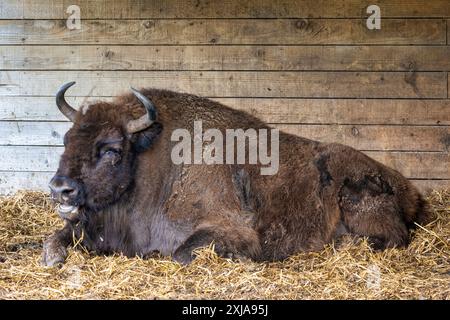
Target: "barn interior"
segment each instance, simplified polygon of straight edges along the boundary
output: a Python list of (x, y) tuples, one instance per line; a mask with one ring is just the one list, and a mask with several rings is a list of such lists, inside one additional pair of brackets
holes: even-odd
[[(41, 299), (98, 298), (140, 299), (147, 298), (386, 299), (450, 299), (450, 257), (450, 2), (446, 0), (378, 0), (376, 12), (369, 0), (326, 1), (322, 0), (263, 0), (237, 1), (171, 0), (165, 1), (124, 0), (1, 0), (0, 9), (0, 299), (35, 298)], [(355, 244), (348, 240), (328, 246), (322, 252), (299, 254), (283, 262), (263, 264), (233, 261), (217, 257), (210, 249), (201, 250), (194, 265), (183, 266), (161, 256), (145, 260), (120, 256), (96, 256), (79, 248), (71, 250), (67, 264), (60, 269), (45, 269), (40, 264), (42, 241), (61, 223), (48, 197), (48, 183), (58, 166), (59, 157), (64, 150), (63, 137), (71, 125), (55, 106), (55, 93), (62, 84), (71, 81), (78, 82), (65, 96), (71, 105), (78, 106), (96, 100), (109, 100), (133, 87), (152, 87), (197, 94), (250, 113), (281, 130), (315, 140), (347, 144), (401, 172), (427, 196), (439, 216), (431, 225), (418, 228), (410, 248), (373, 252), (364, 241)]]

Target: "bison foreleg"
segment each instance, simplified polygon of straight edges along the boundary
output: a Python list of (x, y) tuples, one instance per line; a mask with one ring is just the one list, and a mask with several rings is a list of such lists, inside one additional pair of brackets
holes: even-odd
[(209, 225), (207, 226), (200, 227), (179, 246), (173, 254), (173, 258), (180, 263), (185, 264), (189, 264), (195, 257), (194, 250), (202, 247), (206, 247), (213, 244), (215, 252), (221, 257), (230, 258), (245, 258), (256, 259), (260, 253), (260, 246), (258, 237), (253, 229), (246, 227), (231, 227), (213, 226)]
[(42, 261), (42, 265), (51, 267), (63, 264), (67, 256), (67, 248), (72, 241), (72, 227), (68, 222), (63, 229), (57, 231), (53, 234), (45, 241), (43, 245)]

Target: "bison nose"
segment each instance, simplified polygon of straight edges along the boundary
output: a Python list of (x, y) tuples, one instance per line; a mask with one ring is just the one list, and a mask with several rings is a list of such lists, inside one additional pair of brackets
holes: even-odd
[(77, 182), (67, 177), (61, 176), (56, 176), (52, 178), (49, 184), (53, 198), (61, 202), (76, 201), (80, 193), (80, 188)]

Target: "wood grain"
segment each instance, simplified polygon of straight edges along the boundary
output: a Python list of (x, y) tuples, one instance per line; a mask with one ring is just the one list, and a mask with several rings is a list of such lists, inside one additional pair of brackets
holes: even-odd
[(263, 72), (233, 72), (203, 71), (199, 72), (189, 71), (184, 72), (170, 71), (95, 71), (2, 71), (0, 75), (0, 96), (28, 95), (39, 96), (53, 96), (59, 87), (64, 83), (75, 80), (78, 84), (69, 91), (67, 95), (82, 96), (111, 96), (119, 94), (131, 86), (136, 87), (154, 87), (212, 97), (307, 97), (348, 98), (447, 98), (447, 75), (442, 72)]
[(0, 145), (18, 145), (25, 146), (48, 145), (62, 145), (63, 137), (66, 131), (70, 128), (71, 124), (67, 122), (0, 122)]
[(425, 179), (421, 180), (413, 179), (411, 181), (422, 193), (426, 195), (431, 193), (435, 191), (444, 190), (448, 190), (450, 187), (450, 180), (443, 179), (429, 180)]
[(450, 72), (447, 72), (447, 96), (448, 100), (450, 97)]
[[(410, 125), (450, 125), (450, 100), (444, 100), (362, 99), (301, 99), (247, 98), (212, 98), (215, 100), (233, 108), (245, 111), (269, 123), (338, 124), (381, 124)], [(65, 121), (66, 119), (55, 106), (55, 97), (31, 97), (13, 96), (11, 97), (2, 97), (0, 105), (0, 120)], [(97, 100), (112, 101), (112, 97), (67, 97), (68, 102), (77, 109), (84, 103), (93, 102)]]
[(25, 46), (0, 46), (0, 69), (9, 70), (77, 70), (81, 69), (92, 70), (214, 70), (221, 71), (234, 70), (313, 71), (450, 71), (450, 46), (283, 46), (208, 46), (204, 45), (198, 46), (93, 46)]
[[(273, 126), (283, 131), (308, 138), (325, 142), (339, 142), (363, 150), (380, 150), (425, 151), (448, 151), (450, 144), (450, 127), (444, 126), (394, 126), (372, 125), (299, 125), (280, 124)], [(62, 145), (63, 136), (72, 124), (65, 122), (21, 122), (1, 122), (0, 131), (0, 145)]]
[(4, 0), (0, 2), (0, 19), (23, 19), (24, 17), (24, 0)]
[[(48, 183), (53, 176), (55, 172), (20, 172), (0, 172), (0, 194), (11, 194), (21, 190), (38, 190), (48, 192)], [(450, 180), (444, 179), (411, 179), (410, 181), (421, 191), (426, 194), (434, 190), (450, 189)]]
[(418, 126), (386, 126), (354, 125), (292, 125), (285, 124), (275, 126), (283, 131), (315, 140), (331, 143), (332, 142), (337, 142), (363, 150), (381, 150), (426, 151), (448, 151), (450, 146), (450, 127)]
[[(446, 179), (450, 179), (450, 156), (448, 153), (420, 152), (399, 152), (367, 151), (365, 153), (374, 159), (382, 163), (399, 171), (408, 178), (423, 179), (431, 179), (435, 178)], [(3, 156), (0, 165), (0, 171), (47, 171), (54, 172), (57, 170), (60, 156), (64, 150), (64, 147), (46, 146), (29, 146), (25, 147), (19, 146), (0, 146), (0, 152)]]
[[(12, 97), (0, 97), (0, 121), (9, 120), (47, 121), (67, 121), (67, 118), (64, 117), (56, 106), (55, 101), (55, 97), (30, 97), (16, 96)], [(84, 103), (94, 102), (96, 100), (109, 101), (113, 98), (101, 97), (97, 98), (93, 97), (67, 97), (66, 100), (77, 109)]]
[[(66, 8), (73, 4), (79, 5), (84, 19), (127, 18), (224, 18), (280, 18), (301, 17), (305, 18), (342, 17), (367, 17), (366, 8), (373, 2), (365, 0), (350, 0), (340, 1), (318, 0), (249, 0), (245, 1), (231, 0), (222, 1), (174, 0), (157, 1), (135, 0), (31, 0), (24, 5), (24, 0), (3, 0), (0, 5), (0, 18), (55, 19), (67, 18)], [(448, 0), (435, 0), (424, 2), (424, 0), (379, 0), (375, 2), (381, 8), (383, 17), (450, 17), (450, 6)]]
[(236, 19), (162, 20), (155, 20), (83, 20), (81, 30), (69, 30), (66, 26), (66, 20), (0, 20), (0, 44), (66, 44), (133, 44), (137, 45), (218, 44), (289, 44), (296, 45), (319, 44), (336, 45), (355, 44), (438, 45), (445, 45), (447, 41), (446, 36), (446, 20), (440, 19), (384, 19), (382, 30), (368, 30), (365, 20), (355, 19)]
[(283, 99), (221, 98), (216, 100), (233, 108), (246, 111), (270, 123), (280, 123), (329, 124), (385, 124), (406, 125), (410, 124), (417, 125), (450, 125), (450, 100), (406, 100), (384, 99)]
[(449, 45), (450, 45), (450, 31), (449, 33), (450, 25), (450, 19), (448, 20), (447, 21), (447, 40), (446, 44)]
[(397, 170), (405, 176), (414, 179), (431, 179), (435, 178), (444, 179), (450, 179), (450, 155), (448, 152), (436, 153), (404, 152), (364, 152), (374, 159), (388, 166)]
[(0, 163), (0, 171), (36, 171), (53, 172), (57, 170), (60, 156), (64, 150), (64, 147), (34, 146), (0, 146), (0, 153), (2, 156), (2, 160)]
[(20, 190), (28, 190), (49, 191), (48, 184), (54, 173), (50, 172), (21, 172), (17, 171), (15, 172), (0, 172), (0, 195), (12, 194)]

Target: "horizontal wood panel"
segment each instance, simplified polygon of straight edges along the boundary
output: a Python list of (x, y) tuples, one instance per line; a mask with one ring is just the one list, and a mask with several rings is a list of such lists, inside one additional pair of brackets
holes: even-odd
[[(54, 96), (48, 97), (38, 97), (16, 96), (8, 96), (4, 97), (0, 97), (0, 121), (9, 120), (47, 121), (67, 121), (67, 119), (59, 110), (56, 105)], [(84, 103), (94, 102), (96, 100), (109, 101), (113, 99), (110, 97), (73, 97), (67, 96), (66, 100), (77, 109)]]
[(2, 155), (2, 159), (0, 162), (0, 175), (2, 171), (44, 171), (53, 172), (57, 170), (60, 156), (64, 150), (64, 147), (34, 146), (0, 146), (0, 154)]
[(69, 90), (68, 95), (81, 96), (111, 96), (119, 94), (131, 86), (138, 87), (155, 87), (213, 97), (319, 97), (384, 98), (447, 98), (447, 75), (443, 72), (288, 72), (251, 72), (187, 71), (183, 72), (171, 71), (95, 71), (0, 71), (0, 96), (27, 95), (40, 96), (53, 95), (62, 84), (76, 79), (77, 85)]
[[(24, 189), (29, 190), (49, 191), (48, 184), (54, 173), (52, 172), (0, 172), (0, 194), (10, 194)], [(412, 183), (419, 188), (422, 192), (427, 193), (433, 190), (441, 190), (450, 188), (450, 180), (440, 179), (442, 180), (423, 180), (411, 179)]]
[(0, 20), (0, 44), (131, 44), (144, 45), (171, 44), (281, 44), (384, 44), (415, 44), (442, 45), (446, 44), (446, 21), (441, 19), (383, 19), (383, 24), (381, 30), (369, 30), (366, 25), (366, 21), (359, 19), (264, 19), (252, 20), (248, 19), (188, 20), (82, 20), (82, 27), (78, 30), (69, 30), (66, 26), (66, 20)]
[(409, 178), (429, 178), (450, 179), (450, 156), (449, 152), (437, 153), (400, 152), (364, 152), (374, 159), (386, 165), (399, 171), (405, 176)]
[[(367, 125), (295, 125), (281, 124), (273, 126), (286, 132), (302, 136), (308, 138), (325, 142), (336, 142), (343, 143), (362, 150), (392, 150), (415, 151), (447, 151), (450, 145), (450, 127), (444, 126), (387, 126), (377, 125), (373, 126)], [(0, 145), (62, 145), (63, 136), (71, 125), (69, 122), (0, 122)]]
[(450, 27), (450, 19), (448, 20), (447, 21), (447, 45), (449, 45), (450, 43), (450, 32), (448, 31)]
[(392, 124), (405, 125), (409, 124), (418, 125), (450, 125), (450, 100), (406, 100), (384, 99), (264, 99), (236, 98), (215, 98), (220, 102), (231, 107), (249, 112), (267, 122), (276, 123), (294, 123), (317, 124), (323, 123), (332, 124)]
[(28, 190), (45, 191), (49, 192), (48, 183), (55, 173), (49, 172), (0, 172), (0, 195), (12, 194), (20, 190)]
[[(234, 108), (248, 112), (267, 122), (276, 123), (337, 124), (395, 124), (400, 125), (404, 124), (419, 125), (450, 125), (450, 100), (404, 100), (382, 99), (291, 99), (251, 98), (213, 98), (217, 101)], [(0, 105), (0, 120), (64, 121), (67, 119), (57, 109), (54, 97), (17, 97), (2, 97)], [(96, 100), (111, 101), (111, 97), (67, 97), (68, 102), (76, 108), (85, 103)]]
[[(22, 19), (25, 17), (24, 10), (24, 0), (4, 0), (0, 2), (0, 19)], [(49, 16), (45, 18), (50, 18)], [(60, 17), (63, 18), (63, 16)]]
[(447, 72), (447, 88), (448, 86), (447, 91), (447, 98), (450, 98), (450, 72)]
[(26, 145), (30, 146), (37, 145), (62, 145), (64, 133), (72, 126), (69, 122), (0, 122), (0, 145), (20, 145), (24, 146)]
[(381, 7), (382, 17), (450, 17), (450, 3), (446, 0), (379, 0), (375, 2), (367, 0), (349, 0), (341, 1), (319, 0), (249, 0), (245, 1), (231, 0), (222, 1), (174, 0), (155, 1), (135, 0), (37, 0), (30, 1), (21, 0), (3, 0), (0, 4), (0, 18), (59, 19), (68, 17), (66, 11), (67, 7), (73, 4), (80, 6), (83, 19), (114, 18), (247, 18), (266, 18), (313, 17), (317, 18), (326, 17), (359, 17), (367, 15), (366, 7), (374, 3)]
[(383, 126), (339, 125), (291, 125), (285, 124), (275, 126), (279, 129), (289, 133), (324, 142), (337, 142), (348, 145), (361, 150), (374, 150), (435, 151), (447, 151), (450, 144), (450, 127), (436, 127), (428, 126), (424, 127), (414, 126)]
[[(366, 154), (380, 162), (399, 171), (408, 178), (431, 178), (450, 179), (450, 157), (448, 153), (440, 153), (400, 152), (375, 152), (367, 151)], [(25, 147), (19, 146), (0, 146), (0, 154), (2, 154), (2, 160), (0, 163), (0, 171), (49, 171), (53, 172), (57, 170), (60, 156), (65, 148), (61, 147), (53, 147), (47, 146), (37, 147), (29, 146)]]
[(100, 70), (257, 70), (287, 71), (291, 70), (358, 71), (450, 71), (450, 46), (292, 46), (153, 46), (28, 46), (0, 46), (0, 69), (9, 70), (75, 70), (79, 69)]
[(434, 191), (445, 190), (449, 190), (450, 188), (450, 180), (419, 180), (413, 179), (411, 180), (410, 180), (420, 191), (426, 195), (429, 194)]

